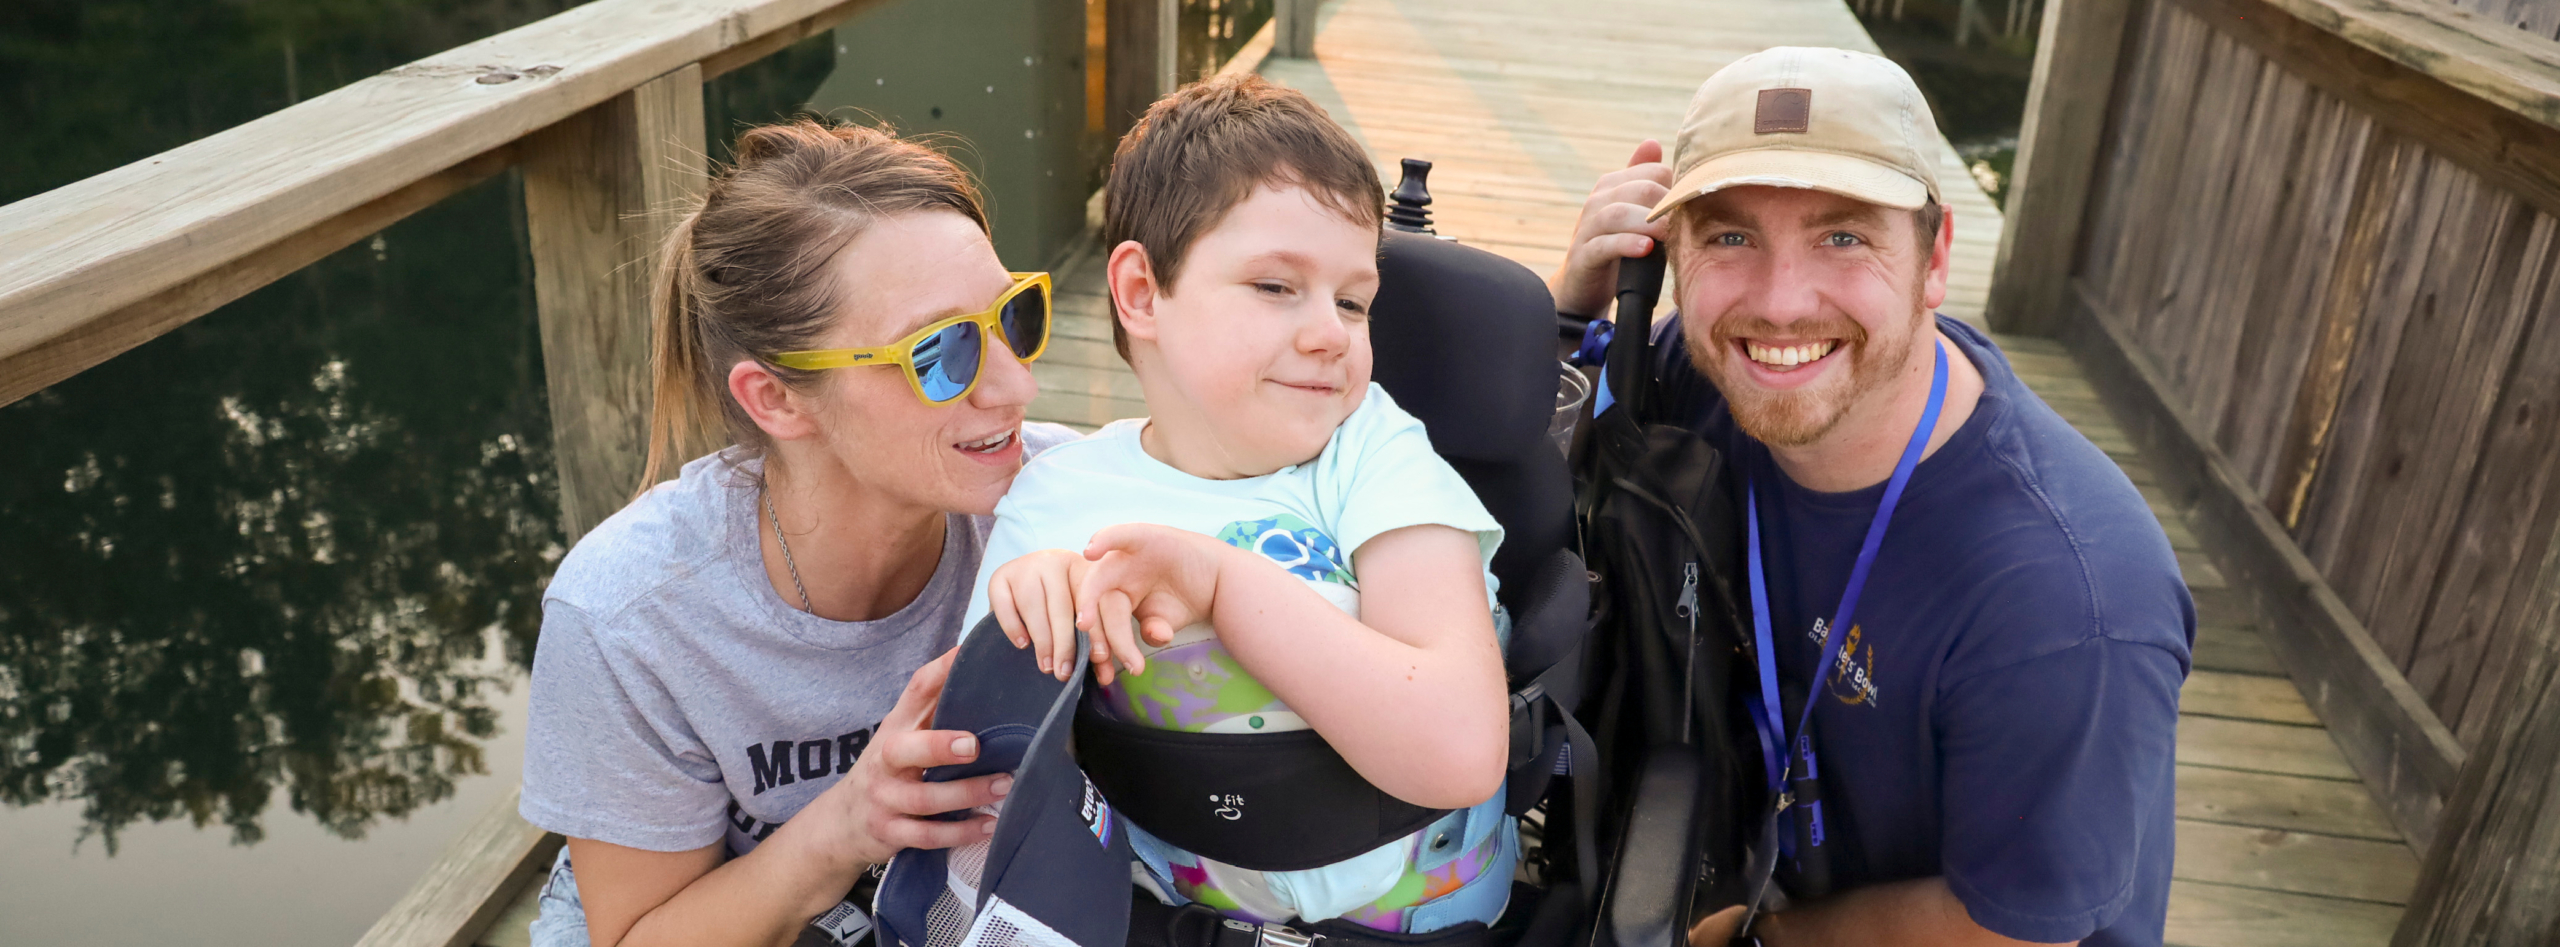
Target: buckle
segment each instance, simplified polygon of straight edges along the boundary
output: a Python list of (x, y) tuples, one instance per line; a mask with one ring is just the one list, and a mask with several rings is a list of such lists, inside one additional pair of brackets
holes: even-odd
[(1256, 947), (1311, 947), (1323, 936), (1301, 932), (1285, 925), (1267, 924), (1260, 927), (1256, 933)]

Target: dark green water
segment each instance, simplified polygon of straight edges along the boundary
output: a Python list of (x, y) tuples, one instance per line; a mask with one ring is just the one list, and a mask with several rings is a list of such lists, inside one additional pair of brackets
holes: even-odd
[[(520, 774), (525, 688), (544, 584), (564, 551), (518, 178), (511, 170), (136, 350), (0, 410), (0, 853), (0, 945), (348, 944), (361, 934), (463, 826), (503, 798)], [(578, 0), (6, 0), (0, 3), (0, 206), (172, 148), (418, 58), (561, 11)], [(737, 127), (811, 107), (976, 140), (960, 150), (990, 181), (1001, 245), (1035, 256), (1073, 230), (1107, 144), (1084, 130), (1082, 0), (902, 0), (707, 85), (712, 157)], [(1185, 0), (1185, 71), (1223, 60), (1268, 14), (1268, 0)], [(844, 60), (893, 94), (817, 92)]]

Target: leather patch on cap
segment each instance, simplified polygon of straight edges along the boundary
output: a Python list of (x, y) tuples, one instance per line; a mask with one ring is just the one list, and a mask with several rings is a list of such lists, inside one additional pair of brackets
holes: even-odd
[(1808, 132), (1811, 90), (1800, 88), (1762, 89), (1758, 94), (1755, 113), (1754, 134), (1789, 133), (1803, 133)]

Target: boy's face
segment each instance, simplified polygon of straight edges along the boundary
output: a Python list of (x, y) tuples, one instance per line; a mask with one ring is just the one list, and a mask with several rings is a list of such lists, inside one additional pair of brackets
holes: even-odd
[(1210, 461), (1231, 477), (1256, 475), (1313, 459), (1364, 397), (1373, 369), (1367, 315), (1378, 286), (1378, 231), (1348, 220), (1295, 183), (1264, 183), (1193, 244), (1175, 285), (1154, 300), (1152, 371), (1168, 383), (1181, 405), (1149, 405), (1159, 421), (1185, 416), (1180, 437), (1207, 440), (1179, 453)]

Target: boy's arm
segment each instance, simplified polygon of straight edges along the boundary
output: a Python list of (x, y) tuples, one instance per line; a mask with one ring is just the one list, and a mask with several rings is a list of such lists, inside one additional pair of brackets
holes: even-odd
[(1431, 808), (1459, 808), (1482, 802), (1499, 789), (1506, 763), (1508, 710), (1502, 661), (1487, 606), (1477, 537), (1454, 527), (1416, 524), (1370, 538), (1353, 553), (1362, 589), (1360, 619), (1348, 615), (1271, 561), (1200, 534), (1159, 526), (1125, 525), (1097, 532), (1085, 555), (1096, 562), (1077, 591), (1077, 624), (1124, 647), (1135, 624), (1157, 643), (1193, 620), (1214, 620), (1221, 643), (1328, 741), (1362, 776), (1398, 799)]

